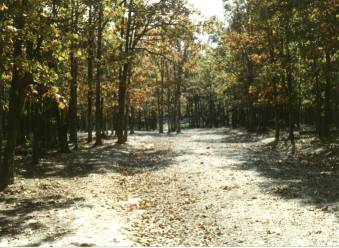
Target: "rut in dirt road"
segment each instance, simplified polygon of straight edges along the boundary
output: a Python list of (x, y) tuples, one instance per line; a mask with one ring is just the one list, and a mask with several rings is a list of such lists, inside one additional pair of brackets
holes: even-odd
[(52, 157), (43, 161), (40, 165), (41, 171), (37, 179), (24, 178), (10, 189), (16, 194), (4, 194), (4, 200), (0, 200), (1, 245), (40, 245), (45, 246), (76, 245), (146, 245), (187, 246), (204, 245), (208, 246), (241, 245), (339, 245), (338, 200), (338, 179), (335, 175), (324, 173), (315, 168), (303, 167), (291, 158), (282, 157), (275, 153), (262, 151), (261, 146), (266, 137), (249, 134), (241, 130), (215, 129), (206, 130), (184, 130), (183, 134), (161, 135), (149, 132), (138, 132), (131, 137), (127, 145), (119, 146), (108, 140), (102, 148), (87, 148), (74, 154)]

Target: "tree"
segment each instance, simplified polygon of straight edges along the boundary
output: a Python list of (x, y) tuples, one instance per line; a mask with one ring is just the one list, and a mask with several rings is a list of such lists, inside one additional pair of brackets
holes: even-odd
[(131, 76), (133, 60), (138, 52), (144, 49), (138, 45), (149, 38), (146, 37), (151, 34), (153, 31), (162, 27), (169, 27), (178, 25), (180, 18), (189, 12), (182, 1), (177, 0), (165, 1), (161, 1), (153, 3), (147, 3), (143, 1), (136, 1), (130, 0), (125, 3), (127, 16), (121, 21), (121, 35), (124, 42), (121, 47), (121, 51), (125, 59), (121, 67), (121, 74), (119, 84), (119, 108), (117, 132), (118, 138), (118, 143), (122, 143), (126, 142), (127, 136), (124, 132), (126, 125), (125, 121), (126, 111), (126, 103), (128, 84), (129, 79)]

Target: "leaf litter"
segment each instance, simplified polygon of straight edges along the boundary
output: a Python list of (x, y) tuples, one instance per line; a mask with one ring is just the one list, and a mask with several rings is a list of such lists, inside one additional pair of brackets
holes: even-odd
[[(1, 196), (0, 206), (2, 225), (0, 231), (2, 238), (0, 245), (25, 245), (36, 244), (50, 246), (71, 245), (75, 246), (116, 245), (169, 246), (280, 245), (338, 245), (338, 201), (336, 197), (336, 191), (331, 188), (314, 188), (311, 193), (307, 191), (309, 185), (304, 183), (309, 181), (314, 186), (323, 177), (329, 180), (332, 174), (322, 173), (315, 177), (296, 165), (288, 155), (280, 155), (275, 152), (265, 150), (257, 137), (238, 142), (237, 133), (223, 129), (213, 129), (204, 131), (187, 130), (185, 135), (154, 137), (146, 133), (142, 136), (131, 136), (126, 148), (113, 148), (112, 141), (106, 141), (105, 150), (121, 152), (121, 157), (93, 149), (87, 156), (97, 156), (97, 162), (109, 170), (104, 173), (90, 172), (85, 176), (53, 177), (48, 176), (37, 179), (21, 178)], [(67, 156), (62, 158), (66, 168), (68, 162), (76, 163), (78, 158)], [(288, 178), (289, 168), (295, 168), (290, 173), (296, 173), (298, 180)], [(17, 220), (9, 217), (12, 212), (19, 213)], [(220, 139), (227, 139), (227, 143), (219, 142)], [(36, 207), (34, 211), (28, 210), (32, 206)], [(17, 229), (22, 231), (12, 232)]]

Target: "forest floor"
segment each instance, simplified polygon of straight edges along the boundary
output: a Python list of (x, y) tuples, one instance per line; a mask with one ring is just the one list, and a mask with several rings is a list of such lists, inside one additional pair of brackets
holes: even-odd
[(183, 130), (183, 134), (161, 135), (150, 132), (138, 132), (130, 137), (127, 145), (117, 145), (114, 140), (106, 140), (103, 147), (91, 147), (83, 143), (79, 151), (68, 154), (54, 154), (41, 161), (34, 177), (27, 175), (22, 164), (15, 184), (0, 195), (0, 246), (127, 246), (131, 245), (196, 246), (267, 246), (302, 246), (339, 245), (339, 178), (337, 169), (338, 163), (338, 145), (332, 145), (315, 149), (310, 138), (300, 149), (298, 142), (293, 155), (288, 146), (273, 149), (270, 137), (251, 134), (241, 130), (215, 129)]

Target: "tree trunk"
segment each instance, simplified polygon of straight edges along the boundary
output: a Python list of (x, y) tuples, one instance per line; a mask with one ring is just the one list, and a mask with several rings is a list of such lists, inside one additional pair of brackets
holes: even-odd
[(171, 93), (170, 86), (168, 86), (167, 93), (167, 109), (168, 115), (167, 119), (168, 129), (168, 133), (171, 133), (172, 128), (171, 121), (172, 117), (171, 110)]
[(125, 137), (124, 133), (125, 127), (127, 123), (126, 122), (126, 103), (127, 89), (127, 85), (130, 68), (131, 65), (129, 59), (130, 61), (129, 55), (130, 57), (130, 42), (132, 15), (132, 10), (133, 2), (134, 1), (130, 0), (128, 6), (128, 16), (126, 29), (125, 36), (125, 40), (124, 51), (126, 62), (124, 62), (122, 69), (122, 73), (119, 84), (119, 94), (118, 101), (119, 109), (118, 120), (117, 133), (118, 139), (118, 143), (121, 144), (125, 143), (127, 140), (127, 134)]
[(128, 76), (129, 64), (125, 63), (123, 67), (122, 75), (119, 86), (119, 94), (118, 101), (119, 105), (118, 124), (117, 129), (118, 143), (121, 144), (126, 142), (124, 134), (125, 126), (126, 124), (125, 119), (126, 121), (125, 115), (127, 114), (126, 107), (126, 98), (127, 84)]
[(89, 9), (89, 18), (88, 23), (89, 21), (88, 28), (89, 28), (88, 32), (88, 86), (88, 102), (87, 115), (88, 115), (87, 119), (88, 141), (88, 143), (92, 142), (93, 138), (92, 136), (93, 126), (92, 110), (94, 109), (92, 108), (93, 102), (93, 72), (94, 50), (94, 37), (93, 16), (93, 8), (92, 4), (90, 4)]
[(325, 138), (329, 138), (330, 136), (330, 129), (332, 121), (331, 116), (331, 92), (332, 88), (331, 83), (331, 74), (330, 76), (331, 70), (331, 60), (329, 52), (326, 52), (326, 56), (325, 73), (325, 82), (326, 80), (325, 90), (324, 109), (325, 109), (324, 124), (324, 133), (323, 133)]
[(130, 107), (131, 111), (130, 126), (130, 134), (134, 134), (135, 133), (134, 128), (135, 130), (135, 110), (133, 106)]
[[(4, 80), (2, 80), (2, 75), (3, 75), (5, 70), (4, 65), (1, 60), (0, 62), (0, 166), (1, 168), (2, 160), (2, 156), (3, 152), (2, 147), (3, 149), (3, 145), (4, 123), (4, 100), (5, 94), (4, 90), (5, 84)], [(0, 42), (0, 56), (2, 55), (4, 47), (4, 43), (2, 42)], [(2, 20), (1, 18), (0, 21)]]
[(165, 62), (161, 61), (161, 78), (159, 102), (158, 104), (159, 110), (159, 133), (163, 133), (164, 119), (164, 84), (164, 63)]
[(102, 60), (101, 62), (102, 56), (102, 30), (103, 8), (103, 4), (100, 0), (99, 6), (98, 25), (97, 47), (97, 62), (96, 83), (96, 110), (95, 114), (96, 122), (96, 145), (102, 145), (102, 137), (101, 133), (102, 127), (102, 123), (101, 102), (101, 78), (102, 70), (101, 66)]
[(129, 119), (130, 119), (129, 116), (129, 103), (127, 100), (126, 107), (125, 119), (124, 124), (124, 139), (126, 143), (128, 135)]
[(292, 144), (296, 143), (295, 142), (294, 131), (294, 94), (293, 83), (292, 68), (290, 54), (288, 46), (288, 44), (286, 45), (287, 49), (287, 64), (288, 62), (287, 69), (287, 76), (286, 78), (288, 90), (288, 118), (289, 134), (289, 138)]
[(176, 113), (176, 125), (177, 133), (181, 133), (181, 92), (182, 70), (181, 66), (179, 66), (178, 71), (177, 87), (176, 96), (176, 108), (177, 106)]
[[(4, 114), (4, 81), (1, 80), (3, 71), (2, 72), (1, 64), (0, 67), (0, 166), (1, 168), (2, 160), (2, 154), (3, 140), (3, 136), (4, 130), (3, 132), (4, 126), (3, 127)], [(0, 53), (1, 55), (1, 51), (0, 49)], [(1, 47), (1, 43), (0, 45)]]
[(70, 139), (74, 144), (76, 150), (78, 148), (77, 135), (77, 67), (78, 67), (77, 63), (77, 59), (74, 54), (73, 52), (71, 55), (71, 75), (72, 75), (70, 91), (70, 95), (69, 116), (69, 123), (70, 135)]
[[(77, 46), (76, 43), (77, 41), (72, 40), (71, 45), (71, 52), (70, 56), (71, 64), (71, 77), (70, 94), (69, 117), (70, 140), (74, 143), (75, 149), (79, 148), (78, 147), (77, 134), (77, 87), (78, 81), (77, 83), (78, 77), (78, 61), (76, 53)], [(71, 14), (72, 22), (72, 32), (77, 35), (78, 29), (78, 18), (79, 14), (77, 9), (78, 5), (73, 1), (72, 2), (72, 10)]]
[(33, 133), (32, 156), (32, 160), (31, 164), (32, 164), (31, 172), (34, 173), (35, 167), (35, 166), (39, 161), (42, 155), (41, 143), (42, 141), (42, 129), (44, 125), (40, 123), (42, 123), (41, 108), (41, 103), (37, 102), (33, 104), (33, 119)]
[(336, 130), (339, 131), (339, 84), (337, 84), (336, 90), (335, 105), (334, 117), (336, 126)]
[(66, 121), (65, 114), (66, 116), (65, 110), (61, 110), (59, 109), (57, 103), (55, 106), (56, 122), (57, 122), (58, 136), (58, 140), (59, 152), (62, 153), (69, 153), (70, 151), (68, 144), (67, 137), (67, 129), (68, 125)]
[(316, 103), (315, 101), (316, 107), (316, 114), (315, 121), (317, 134), (321, 137), (323, 136), (322, 129), (322, 101), (320, 85), (319, 76), (319, 72), (317, 68), (317, 60), (315, 57), (313, 60), (313, 69), (315, 73), (315, 84), (314, 86), (316, 98)]

